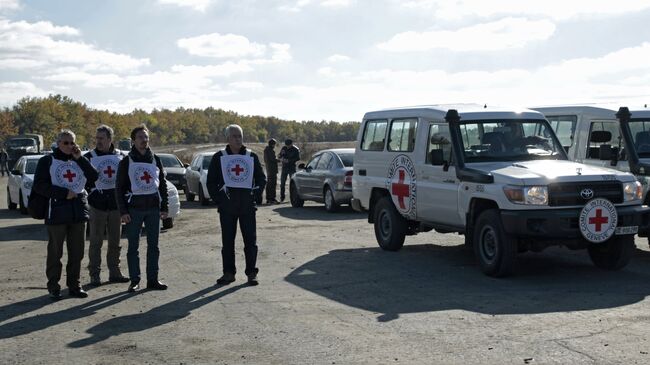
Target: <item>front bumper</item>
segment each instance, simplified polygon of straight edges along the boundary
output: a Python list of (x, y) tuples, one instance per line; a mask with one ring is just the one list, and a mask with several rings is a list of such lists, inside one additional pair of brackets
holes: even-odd
[[(575, 208), (571, 209), (541, 210), (515, 210), (501, 211), (501, 218), (505, 231), (509, 234), (522, 238), (557, 239), (575, 239), (582, 238), (579, 228), (579, 216), (582, 208)], [(639, 226), (639, 235), (644, 235), (648, 230), (648, 226), (650, 219), (650, 207), (643, 205), (630, 206), (616, 207), (618, 215), (618, 227), (633, 226)]]

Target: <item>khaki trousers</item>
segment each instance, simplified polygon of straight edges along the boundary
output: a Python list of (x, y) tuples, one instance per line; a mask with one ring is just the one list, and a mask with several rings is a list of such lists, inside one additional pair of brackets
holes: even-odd
[(103, 211), (90, 206), (89, 231), (90, 240), (89, 253), (89, 262), (88, 269), (91, 276), (100, 274), (101, 270), (101, 260), (102, 247), (105, 233), (108, 241), (106, 260), (110, 278), (122, 276), (120, 269), (120, 256), (121, 248), (120, 244), (121, 224), (121, 216), (119, 210)]

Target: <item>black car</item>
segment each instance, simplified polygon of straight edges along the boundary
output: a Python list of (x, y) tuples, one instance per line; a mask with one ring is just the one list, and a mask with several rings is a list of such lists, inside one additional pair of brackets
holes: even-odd
[(157, 153), (156, 155), (159, 157), (164, 168), (166, 173), (166, 179), (174, 184), (179, 191), (182, 190), (187, 194), (186, 168), (189, 164), (184, 164), (176, 155), (167, 153)]

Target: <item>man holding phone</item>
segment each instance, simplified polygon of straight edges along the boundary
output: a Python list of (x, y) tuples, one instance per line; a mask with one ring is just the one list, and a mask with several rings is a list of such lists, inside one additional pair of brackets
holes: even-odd
[(85, 188), (86, 182), (93, 182), (97, 180), (98, 174), (87, 159), (81, 155), (81, 151), (75, 142), (76, 135), (70, 130), (64, 129), (57, 136), (57, 146), (52, 153), (41, 158), (38, 162), (35, 174), (33, 188), (35, 192), (49, 198), (49, 210), (45, 220), (49, 237), (47, 249), (46, 274), (48, 281), (47, 286), (51, 300), (58, 300), (62, 298), (59, 285), (62, 269), (61, 259), (63, 254), (64, 240), (67, 246), (68, 260), (66, 267), (66, 281), (70, 296), (84, 299), (88, 295), (81, 287), (79, 281), (82, 257), (84, 253), (85, 231), (85, 223), (89, 217), (89, 207)]

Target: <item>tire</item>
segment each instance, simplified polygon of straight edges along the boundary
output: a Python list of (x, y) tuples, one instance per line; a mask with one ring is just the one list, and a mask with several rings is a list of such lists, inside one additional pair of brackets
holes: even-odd
[(19, 210), (20, 214), (26, 215), (28, 214), (28, 210), (24, 202), (23, 195), (21, 190), (19, 190)]
[(193, 202), (195, 199), (195, 195), (189, 192), (189, 188), (187, 185), (184, 189), (185, 197), (186, 197), (186, 201), (191, 202)]
[(7, 205), (9, 210), (16, 210), (18, 206), (17, 205), (17, 204), (12, 202), (11, 200), (10, 191), (8, 187), (7, 188)]
[(291, 182), (290, 185), (289, 193), (290, 197), (290, 202), (292, 207), (297, 208), (303, 207), (304, 203), (304, 200), (300, 198), (295, 183)]
[(199, 189), (198, 197), (199, 201), (202, 206), (206, 206), (209, 205), (210, 200), (206, 198), (203, 192), (203, 189), (201, 185), (199, 185)]
[(174, 224), (173, 222), (173, 218), (169, 217), (162, 220), (162, 228), (164, 229), (168, 229), (172, 228)]
[(339, 205), (335, 200), (333, 193), (333, 192), (330, 187), (326, 187), (325, 190), (324, 194), (324, 198), (325, 208), (327, 212), (333, 213), (337, 211), (339, 207)]
[(490, 209), (481, 213), (474, 226), (474, 235), (473, 239), (475, 255), (484, 274), (494, 277), (503, 277), (511, 275), (514, 271), (516, 263), (517, 245), (517, 240), (512, 236), (507, 234), (504, 229), (501, 221), (499, 211), (495, 209)]
[(594, 265), (599, 268), (607, 270), (618, 270), (626, 266), (629, 262), (632, 256), (635, 246), (633, 235), (626, 235), (624, 236), (615, 236), (611, 238), (606, 242), (597, 244), (593, 243), (588, 246), (589, 255)]
[(389, 251), (396, 251), (402, 248), (408, 228), (406, 219), (402, 217), (395, 207), (390, 197), (382, 197), (377, 203), (375, 207), (374, 229), (377, 242), (382, 249)]

